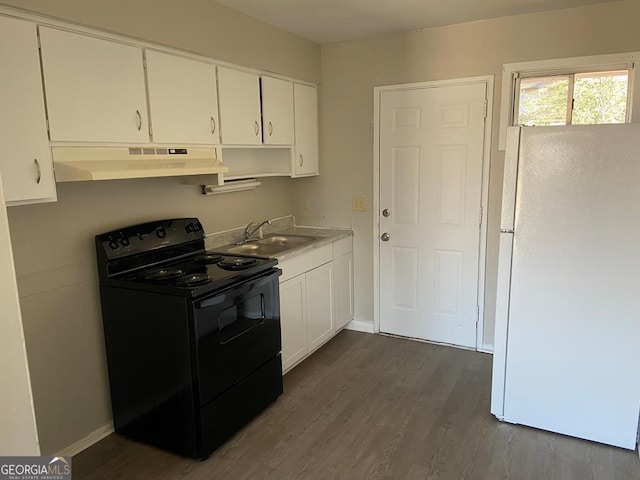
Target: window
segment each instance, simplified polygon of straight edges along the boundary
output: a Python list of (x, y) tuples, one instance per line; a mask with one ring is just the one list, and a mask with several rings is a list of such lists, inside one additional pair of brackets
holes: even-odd
[(507, 64), (503, 66), (499, 143), (499, 150), (505, 150), (507, 126), (513, 125), (544, 126), (555, 125), (581, 125), (640, 122), (640, 81), (634, 81), (634, 69), (635, 61), (640, 58), (640, 52), (559, 59)]
[(531, 126), (605, 124), (626, 122), (629, 84), (629, 70), (594, 72), (566, 75), (559, 75), (540, 77), (519, 78), (516, 84), (518, 96), (514, 116), (514, 124)]

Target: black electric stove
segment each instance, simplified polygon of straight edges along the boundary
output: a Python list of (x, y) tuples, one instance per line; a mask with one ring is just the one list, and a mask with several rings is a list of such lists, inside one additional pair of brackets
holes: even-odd
[(100, 235), (96, 238), (101, 285), (109, 285), (190, 297), (196, 297), (224, 288), (272, 269), (278, 262), (273, 258), (222, 255), (205, 251), (204, 244), (205, 234), (198, 219), (173, 219), (139, 225)]
[(102, 307), (114, 424), (120, 434), (202, 460), (282, 394), (281, 340), (277, 260), (269, 258), (226, 256), (204, 251), (204, 230), (197, 218), (182, 218), (151, 222), (124, 228), (96, 236), (96, 243)]

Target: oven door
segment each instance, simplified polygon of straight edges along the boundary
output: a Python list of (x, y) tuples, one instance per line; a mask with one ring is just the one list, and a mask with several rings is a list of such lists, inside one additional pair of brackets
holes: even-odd
[(281, 273), (277, 268), (262, 276), (254, 278), (205, 298), (195, 301), (193, 307), (196, 364), (198, 392), (201, 406), (205, 405), (230, 388), (241, 381), (270, 360), (277, 356), (281, 349), (279, 290), (278, 278)]

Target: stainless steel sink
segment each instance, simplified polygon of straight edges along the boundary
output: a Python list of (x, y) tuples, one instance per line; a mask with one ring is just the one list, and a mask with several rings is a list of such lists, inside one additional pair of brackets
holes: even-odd
[(224, 249), (224, 253), (235, 254), (253, 255), (260, 256), (270, 256), (281, 252), (288, 249), (289, 247), (279, 244), (268, 244), (248, 243), (245, 244), (233, 246)]
[(314, 241), (316, 237), (288, 234), (272, 234), (274, 235), (269, 235), (255, 242), (257, 244), (267, 246), (283, 246), (287, 248), (294, 248), (300, 246), (305, 245)]
[(252, 255), (269, 257), (276, 255), (285, 251), (306, 245), (318, 239), (317, 237), (291, 234), (270, 234), (258, 240), (248, 242), (240, 245), (234, 244), (219, 247), (213, 250), (223, 254)]

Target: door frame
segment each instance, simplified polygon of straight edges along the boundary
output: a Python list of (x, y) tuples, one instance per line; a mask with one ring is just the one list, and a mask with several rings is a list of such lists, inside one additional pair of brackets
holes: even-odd
[(416, 90), (449, 86), (477, 84), (482, 84), (486, 85), (487, 101), (483, 155), (481, 196), (482, 222), (480, 226), (477, 304), (479, 308), (476, 329), (476, 350), (487, 353), (492, 353), (492, 345), (484, 343), (485, 292), (486, 286), (487, 227), (489, 192), (489, 181), (493, 116), (494, 82), (494, 75), (472, 77), (374, 87), (374, 116), (372, 124), (373, 130), (373, 204), (372, 213), (373, 217), (374, 293), (374, 333), (380, 333), (380, 251), (379, 238), (381, 234), (379, 221), (380, 199), (380, 95), (386, 92)]

